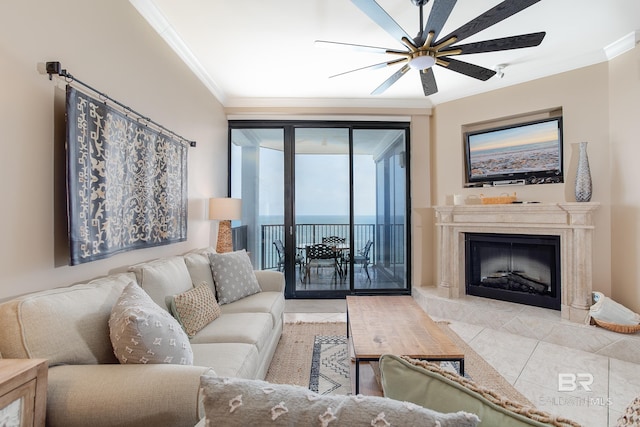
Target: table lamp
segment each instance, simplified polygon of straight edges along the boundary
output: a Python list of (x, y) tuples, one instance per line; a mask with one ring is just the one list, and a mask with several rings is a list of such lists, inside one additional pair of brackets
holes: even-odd
[(236, 220), (241, 219), (241, 199), (231, 198), (209, 198), (209, 220), (219, 220), (219, 225), (216, 251), (219, 253), (231, 252), (233, 249), (231, 229), (231, 220)]

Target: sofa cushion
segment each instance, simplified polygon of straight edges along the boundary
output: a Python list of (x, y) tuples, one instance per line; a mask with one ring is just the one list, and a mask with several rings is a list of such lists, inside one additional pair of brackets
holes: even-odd
[(249, 257), (245, 250), (220, 254), (209, 254), (212, 273), (216, 288), (218, 300), (221, 305), (230, 303), (261, 291)]
[(217, 376), (229, 376), (250, 379), (256, 378), (262, 358), (259, 354), (256, 346), (251, 344), (241, 343), (192, 343), (192, 347), (194, 355), (194, 365), (209, 366), (214, 370)]
[(436, 427), (454, 427), (476, 426), (479, 422), (477, 415), (461, 412), (444, 414), (412, 404), (374, 396), (346, 396), (320, 395), (300, 386), (274, 384), (258, 380), (249, 380), (234, 378), (225, 378), (202, 375), (201, 386), (203, 391), (205, 416), (208, 424), (215, 425), (223, 421), (225, 426), (245, 426), (256, 425), (291, 426), (295, 425), (306, 426), (371, 426), (396, 425)]
[(490, 390), (481, 387), (471, 381), (456, 374), (442, 369), (434, 363), (386, 354), (381, 357), (379, 366), (384, 397), (410, 402), (442, 412), (449, 412), (453, 410), (461, 410), (477, 414), (481, 420), (481, 426), (530, 426), (547, 427), (552, 425), (558, 427), (579, 425), (570, 420), (556, 417), (531, 407), (526, 407), (516, 402), (512, 402)]
[(197, 332), (220, 316), (221, 312), (211, 289), (207, 283), (202, 284), (181, 294), (176, 295), (171, 298), (170, 305), (171, 312), (181, 325), (189, 337), (193, 337)]
[(167, 297), (187, 291), (193, 287), (192, 282), (183, 257), (177, 256), (142, 263), (131, 266), (129, 270), (135, 273), (138, 283), (150, 296), (154, 302), (167, 311), (170, 311), (167, 302)]
[(256, 312), (269, 313), (272, 315), (273, 323), (276, 324), (281, 321), (285, 307), (285, 300), (282, 292), (261, 292), (238, 300), (230, 304), (226, 304), (220, 307), (222, 314), (237, 313), (258, 313)]
[(216, 291), (211, 269), (210, 261), (208, 256), (208, 252), (205, 253), (191, 252), (184, 255), (184, 261), (191, 278), (192, 285), (195, 287), (202, 283), (207, 283), (210, 287), (216, 296)]
[(223, 315), (214, 321), (208, 324), (193, 337), (191, 339), (191, 343), (217, 343), (221, 342), (232, 343), (242, 343), (255, 345), (258, 351), (262, 352), (272, 333), (274, 325), (272, 320), (272, 316), (268, 313), (231, 313)]
[(108, 321), (113, 307), (126, 285), (135, 282), (135, 276), (130, 273), (113, 275), (81, 284), (48, 290), (22, 296), (4, 303), (0, 307), (0, 351), (3, 358), (43, 358), (48, 359), (49, 366), (64, 364), (84, 364), (117, 363), (109, 337)]
[(114, 306), (109, 321), (110, 335), (116, 357), (123, 364), (132, 364), (163, 363), (189, 365), (193, 363), (193, 354), (188, 338), (179, 323), (167, 312), (161, 308), (135, 283), (131, 283), (125, 288), (117, 302)]

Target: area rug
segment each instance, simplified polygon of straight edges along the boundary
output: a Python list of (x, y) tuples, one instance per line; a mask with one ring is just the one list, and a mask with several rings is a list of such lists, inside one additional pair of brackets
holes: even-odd
[[(310, 387), (313, 356), (313, 350), (316, 336), (344, 336), (346, 332), (346, 323), (285, 323), (282, 336), (267, 374), (266, 380), (274, 383), (299, 385), (306, 387)], [(478, 384), (494, 391), (512, 400), (527, 405), (533, 405), (490, 365), (457, 335), (451, 330), (446, 322), (436, 322), (446, 335), (465, 353), (465, 373)]]
[(350, 369), (351, 361), (348, 349), (348, 341), (346, 335), (330, 336), (316, 335), (314, 341), (311, 370), (309, 384), (309, 389), (320, 394), (346, 395), (351, 393), (350, 374)]

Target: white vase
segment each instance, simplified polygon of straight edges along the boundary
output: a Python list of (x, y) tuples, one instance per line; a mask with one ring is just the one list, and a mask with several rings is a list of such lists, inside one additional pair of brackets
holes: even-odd
[(588, 202), (591, 200), (592, 192), (592, 183), (587, 152), (587, 142), (579, 142), (579, 156), (575, 186), (575, 197), (577, 202)]

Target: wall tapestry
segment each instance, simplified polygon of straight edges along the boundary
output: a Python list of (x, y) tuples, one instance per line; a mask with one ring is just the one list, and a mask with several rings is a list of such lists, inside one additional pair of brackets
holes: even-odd
[(135, 118), (67, 85), (67, 176), (70, 264), (74, 265), (106, 258), (118, 252), (185, 241), (187, 236), (187, 157), (188, 143), (145, 126), (145, 121)]

